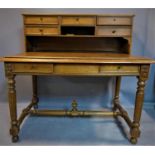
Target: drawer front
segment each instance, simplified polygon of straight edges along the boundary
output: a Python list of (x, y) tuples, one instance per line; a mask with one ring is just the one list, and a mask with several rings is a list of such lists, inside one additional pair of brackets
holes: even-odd
[(97, 25), (132, 25), (132, 18), (130, 17), (97, 17)]
[(59, 33), (59, 28), (57, 27), (26, 27), (25, 30), (25, 34), (28, 35), (37, 35), (41, 36), (42, 35), (58, 35)]
[(127, 27), (117, 26), (98, 26), (96, 31), (96, 35), (103, 36), (117, 36), (115, 37), (120, 36), (131, 36), (131, 27)]
[(54, 73), (57, 74), (71, 74), (69, 75), (80, 74), (78, 75), (82, 74), (85, 75), (94, 74), (98, 74), (99, 68), (99, 66), (95, 65), (88, 65), (76, 64), (78, 65), (74, 64), (73, 65), (71, 64), (57, 64), (55, 65), (54, 66)]
[(98, 72), (105, 74), (105, 75), (107, 74), (111, 75), (109, 74), (116, 75), (121, 75), (119, 74), (124, 75), (130, 75), (130, 74), (134, 75), (138, 75), (139, 73), (139, 66), (133, 65), (102, 65), (104, 66), (100, 66), (100, 71)]
[(25, 17), (24, 20), (25, 24), (58, 24), (59, 22), (58, 21), (58, 17), (54, 16), (49, 16), (45, 17), (39, 16), (37, 17)]
[(76, 16), (78, 17), (62, 17), (62, 23), (60, 24), (65, 25), (95, 25), (96, 21), (95, 22), (95, 17), (80, 17)]
[(40, 73), (44, 74), (53, 73), (53, 64), (45, 64), (37, 63), (39, 64), (33, 63), (17, 63), (13, 64), (13, 72), (18, 73), (36, 73), (40, 74), (38, 73), (42, 74)]

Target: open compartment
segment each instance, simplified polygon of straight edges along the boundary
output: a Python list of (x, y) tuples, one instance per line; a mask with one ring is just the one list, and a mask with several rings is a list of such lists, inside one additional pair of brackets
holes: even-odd
[(114, 38), (108, 37), (53, 37), (31, 36), (27, 36), (26, 39), (27, 39), (26, 44), (27, 42), (27, 52), (50, 52), (54, 51), (54, 52), (58, 51), (65, 52), (65, 51), (70, 52), (68, 51), (75, 52), (73, 51), (80, 52), (94, 52), (121, 53), (129, 53), (129, 45), (128, 40), (125, 39), (121, 37), (112, 37)]
[(95, 35), (95, 27), (81, 26), (61, 26), (61, 35)]

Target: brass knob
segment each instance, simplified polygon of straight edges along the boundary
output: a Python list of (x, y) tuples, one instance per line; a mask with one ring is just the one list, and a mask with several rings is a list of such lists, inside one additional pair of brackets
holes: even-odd
[(113, 30), (112, 32), (113, 34), (116, 33), (116, 30)]

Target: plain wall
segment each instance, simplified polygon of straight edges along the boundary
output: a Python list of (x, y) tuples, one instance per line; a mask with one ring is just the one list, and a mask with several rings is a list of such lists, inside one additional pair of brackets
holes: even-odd
[[(13, 55), (20, 52), (24, 50), (24, 41), (23, 28), (22, 13), (82, 13), (92, 13), (96, 14), (103, 13), (111, 13), (116, 14), (120, 13), (131, 14), (135, 14), (133, 32), (132, 55), (144, 55), (153, 58), (155, 57), (155, 52), (151, 49), (155, 50), (154, 45), (155, 31), (152, 26), (155, 25), (155, 13), (154, 9), (0, 9), (0, 56)], [(62, 103), (65, 98), (70, 103), (74, 98), (81, 102), (91, 102), (91, 103), (95, 102), (101, 104), (109, 105), (109, 100), (111, 103), (113, 94), (114, 84), (114, 78), (103, 78), (105, 77), (98, 78), (92, 77), (94, 78), (82, 77), (79, 78), (75, 77), (39, 77), (39, 95), (43, 100), (51, 102), (60, 102)], [(132, 106), (134, 103), (134, 96), (136, 89), (136, 78), (131, 77), (127, 77), (122, 80), (121, 94), (121, 98), (125, 106)], [(30, 100), (32, 95), (31, 81), (31, 77), (27, 76), (20, 76), (16, 78), (17, 80), (17, 96), (19, 102), (24, 102)], [(154, 102), (154, 77), (155, 69), (154, 65), (151, 70), (150, 78), (148, 82), (148, 86), (146, 87), (145, 102)], [(0, 67), (0, 99), (1, 103), (6, 103), (7, 99), (7, 94), (6, 83), (3, 64), (1, 62)]]

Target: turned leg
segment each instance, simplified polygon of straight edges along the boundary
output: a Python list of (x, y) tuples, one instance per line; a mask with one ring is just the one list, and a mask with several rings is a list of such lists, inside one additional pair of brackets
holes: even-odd
[(135, 106), (133, 120), (132, 126), (130, 131), (131, 137), (130, 139), (131, 143), (135, 144), (137, 143), (137, 139), (140, 135), (140, 122), (142, 110), (144, 95), (144, 93), (145, 83), (148, 77), (149, 67), (150, 66), (145, 65), (147, 66), (143, 65), (145, 66), (141, 66), (141, 72), (139, 77), (138, 75), (137, 89), (135, 102)]
[(19, 136), (18, 138), (19, 128), (17, 118), (17, 112), (16, 101), (16, 97), (15, 82), (15, 77), (14, 75), (10, 75), (9, 77), (8, 75), (8, 91), (9, 107), (10, 111), (11, 123), (10, 133), (12, 136), (12, 142), (17, 142), (19, 138)]
[(32, 77), (32, 90), (33, 92), (32, 103), (35, 105), (33, 106), (36, 110), (38, 107), (38, 103), (39, 101), (37, 89), (37, 77), (38, 76), (34, 75)]
[(117, 76), (116, 79), (115, 87), (115, 91), (113, 103), (113, 110), (115, 111), (117, 108), (116, 104), (119, 104), (119, 96), (121, 81), (121, 76)]

